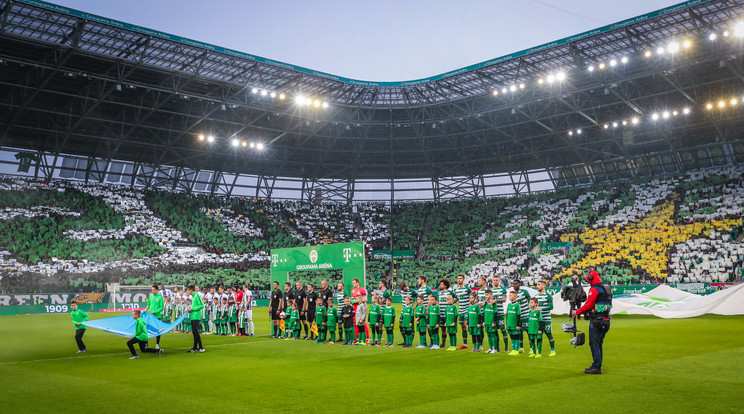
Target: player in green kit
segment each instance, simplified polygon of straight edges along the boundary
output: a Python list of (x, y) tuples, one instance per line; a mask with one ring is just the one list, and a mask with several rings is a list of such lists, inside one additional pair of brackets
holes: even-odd
[(439, 321), (440, 307), (435, 296), (430, 294), (429, 299), (429, 304), (427, 312), (427, 328), (429, 332), (431, 343), (429, 349), (435, 350), (440, 349), (439, 342)]
[(485, 293), (485, 304), (483, 307), (484, 317), (483, 315), (485, 332), (488, 338), (489, 348), (485, 353), (493, 354), (499, 352), (498, 327), (496, 317), (498, 304), (494, 298), (490, 289), (487, 289)]
[[(147, 306), (144, 312), (150, 313), (153, 316), (159, 320), (164, 321), (163, 315), (164, 305), (164, 301), (163, 297), (159, 292), (159, 287), (157, 284), (153, 284), (151, 288), (151, 295), (148, 296), (147, 301)], [(156, 345), (155, 349), (159, 349), (160, 340), (161, 336), (156, 336)]]
[(192, 313), (187, 310), (191, 308), (192, 299), (191, 298), (187, 298), (185, 302), (182, 306), (183, 308), (183, 312), (187, 316), (183, 319), (184, 327), (184, 331), (182, 332), (188, 333), (192, 333), (191, 314)]
[(328, 326), (327, 322), (328, 320), (328, 312), (326, 308), (323, 303), (322, 299), (319, 295), (316, 301), (315, 318), (315, 322), (317, 326), (318, 330), (318, 340), (314, 343), (321, 344), (325, 343)]
[(446, 324), (446, 311), (447, 297), (451, 295), (454, 296), (454, 293), (450, 289), (451, 283), (447, 278), (440, 280), (438, 294), (438, 302), (440, 306), (440, 314), (439, 325), (441, 330), (442, 340), (441, 344), (446, 344), (447, 338), (448, 327)]
[(468, 322), (469, 332), (473, 339), (473, 347), (470, 352), (480, 352), (482, 349), (482, 335), (481, 335), (483, 324), (483, 316), (480, 305), (477, 302), (477, 294), (471, 292), (470, 299), (470, 303), (467, 309), (468, 311)]
[[(345, 287), (344, 283), (338, 283), (336, 293), (335, 295), (336, 303), (339, 311), (339, 313), (345, 304)], [(345, 319), (339, 319), (338, 322), (339, 342), (344, 341), (344, 333), (345, 329), (344, 322)]]
[(89, 316), (85, 312), (80, 309), (78, 309), (78, 305), (77, 301), (73, 300), (70, 305), (71, 311), (71, 318), (76, 331), (75, 337), (76, 343), (79, 349), (76, 353), (84, 353), (88, 350), (82, 339), (87, 327), (83, 323), (88, 320)]
[(405, 299), (405, 302), (401, 312), (400, 323), (400, 329), (403, 334), (404, 338), (404, 348), (412, 348), (414, 325), (414, 311), (412, 301), (410, 297)]
[[(368, 318), (371, 334), (371, 346), (380, 346), (382, 335), (381, 312), (380, 300), (386, 301), (387, 298), (383, 297), (381, 300), (379, 296), (375, 295), (372, 298), (371, 306), (369, 307)], [(389, 293), (387, 297), (390, 297)]]
[(386, 306), (382, 308), (383, 322), (384, 327), (386, 332), (387, 340), (386, 347), (393, 347), (394, 335), (394, 325), (396, 314), (395, 309), (392, 305), (392, 298), (388, 298), (386, 301)]
[(541, 358), (542, 344), (542, 336), (544, 325), (542, 314), (542, 311), (538, 309), (538, 299), (534, 297), (530, 299), (530, 310), (528, 316), (528, 338), (530, 342), (531, 352), (529, 357)]
[(427, 309), (424, 303), (424, 297), (417, 297), (417, 304), (415, 310), (415, 321), (417, 325), (420, 341), (419, 345), (415, 348), (421, 349), (427, 347), (426, 334), (427, 327), (427, 323), (426, 319)]
[(457, 276), (457, 285), (453, 287), (452, 291), (453, 291), (457, 302), (459, 306), (459, 315), (458, 319), (460, 324), (464, 344), (457, 349), (468, 349), (468, 337), (467, 314), (467, 305), (469, 302), (469, 297), (472, 292), (471, 288), (465, 284), (465, 276), (461, 274)]
[[(527, 291), (521, 288), (522, 282), (518, 279), (514, 279), (512, 282), (512, 289), (517, 292), (517, 300), (520, 306), (521, 314), (520, 320), (521, 324), (520, 335), (520, 344), (523, 348), (524, 344), (524, 334), (526, 333), (527, 329), (528, 320), (530, 295)], [(525, 350), (521, 347), (518, 351), (522, 352)]]
[(501, 334), (504, 345), (504, 352), (509, 352), (508, 341), (508, 337), (505, 324), (505, 309), (507, 297), (507, 291), (502, 285), (500, 276), (492, 276), (492, 283), (493, 287), (491, 288), (493, 297), (496, 300), (497, 310), (496, 318), (497, 322), (497, 327)]
[(170, 298), (165, 296), (164, 301), (164, 305), (163, 312), (162, 314), (164, 319), (163, 321), (170, 324), (173, 320), (172, 316), (173, 310), (173, 306)]
[(520, 303), (517, 300), (517, 291), (512, 291), (508, 293), (509, 302), (506, 308), (505, 323), (507, 331), (511, 339), (512, 345), (511, 350), (507, 355), (514, 356), (518, 356), (520, 347), (521, 315)]
[(445, 350), (450, 351), (456, 351), (457, 349), (456, 344), (457, 346), (457, 330), (458, 314), (459, 314), (457, 305), (455, 305), (453, 295), (449, 295), (447, 298), (446, 314), (446, 318), (445, 322), (447, 329), (448, 334), (450, 334), (450, 346)]
[(543, 332), (548, 339), (551, 350), (549, 357), (552, 357), (556, 355), (555, 348), (555, 341), (552, 334), (552, 324), (551, 311), (553, 308), (553, 300), (551, 295), (546, 290), (547, 282), (541, 279), (537, 284), (538, 295), (534, 296), (538, 299), (538, 308), (542, 311), (542, 315), (544, 324)]
[(327, 327), (330, 337), (328, 344), (331, 345), (335, 344), (335, 335), (337, 327), (338, 321), (338, 309), (334, 305), (334, 300), (332, 296), (328, 298), (327, 323)]

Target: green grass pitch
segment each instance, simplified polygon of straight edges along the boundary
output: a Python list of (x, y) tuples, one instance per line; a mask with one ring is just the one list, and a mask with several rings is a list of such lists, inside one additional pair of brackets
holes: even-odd
[[(0, 336), (4, 341), (0, 357), (1, 398), (4, 412), (295, 412), (511, 412), (584, 412), (591, 400), (604, 402), (606, 412), (740, 412), (744, 397), (740, 388), (744, 361), (744, 318), (715, 316), (675, 320), (622, 316), (615, 317), (605, 342), (604, 376), (587, 376), (582, 371), (592, 363), (588, 345), (576, 349), (568, 344), (568, 334), (556, 333), (558, 356), (535, 360), (524, 354), (517, 357), (438, 350), (317, 345), (309, 341), (272, 340), (265, 336), (250, 338), (204, 336), (205, 354), (186, 354), (191, 344), (191, 335), (170, 333), (161, 340), (166, 355), (161, 359), (148, 354), (129, 361), (124, 338), (89, 328), (84, 338), (89, 350), (86, 354), (75, 354), (74, 331), (68, 315), (0, 316)], [(256, 308), (254, 314), (258, 335), (268, 335), (269, 324), (265, 308)], [(554, 332), (564, 319), (555, 317)], [(91, 314), (92, 318), (108, 317), (112, 314)], [(586, 331), (588, 323), (582, 320), (579, 328)]]

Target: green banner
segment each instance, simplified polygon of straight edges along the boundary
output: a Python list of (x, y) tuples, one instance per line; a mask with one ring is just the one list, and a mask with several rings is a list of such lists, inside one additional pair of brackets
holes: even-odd
[(282, 285), (289, 281), (289, 272), (298, 271), (306, 271), (336, 269), (342, 269), (346, 293), (350, 293), (353, 279), (358, 278), (362, 287), (366, 286), (366, 277), (365, 268), (366, 264), (364, 242), (354, 242), (279, 249), (271, 249), (271, 282), (278, 282)]
[(568, 250), (570, 247), (570, 243), (558, 242), (553, 243), (544, 243), (540, 244), (540, 252), (543, 253), (562, 252)]
[[(394, 250), (393, 255), (393, 259), (413, 259), (415, 255), (415, 250)], [(371, 254), (374, 259), (381, 260), (389, 260), (391, 256), (390, 250), (380, 250), (376, 251), (372, 251)]]
[(279, 249), (271, 249), (271, 272), (280, 271), (286, 272), (315, 270), (359, 268), (365, 266), (364, 247), (363, 242), (352, 242), (346, 243)]
[(22, 152), (15, 154), (15, 157), (19, 162), (17, 170), (19, 172), (28, 172), (32, 162), (37, 161), (38, 158), (35, 154), (26, 152)]

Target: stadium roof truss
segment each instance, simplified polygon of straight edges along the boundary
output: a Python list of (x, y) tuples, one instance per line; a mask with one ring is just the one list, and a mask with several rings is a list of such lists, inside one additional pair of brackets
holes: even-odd
[[(251, 58), (173, 36), (32, 0), (0, 0), (0, 148), (29, 150), (45, 155), (35, 171), (49, 178), (66, 154), (87, 157), (84, 178), (101, 181), (118, 160), (131, 164), (131, 182), (149, 186), (168, 186), (177, 191), (199, 191), (196, 187), (232, 194), (244, 176), (249, 177), (256, 196), (271, 197), (281, 177), (293, 177), (299, 198), (312, 199), (318, 191), (346, 201), (355, 200), (359, 182), (386, 180), (391, 192), (399, 180), (412, 180), (431, 191), (432, 199), (494, 195), (488, 177), (503, 176), (514, 194), (535, 191), (528, 176), (541, 170), (550, 188), (682, 172), (691, 168), (743, 162), (744, 158), (741, 129), (742, 111), (703, 111), (704, 103), (744, 94), (744, 65), (741, 40), (707, 42), (708, 35), (728, 29), (744, 12), (744, 3), (731, 0), (693, 1), (636, 19), (503, 58), (422, 81), (390, 83), (361, 82), (302, 71), (282, 63)], [(683, 53), (656, 56), (655, 49), (682, 39), (692, 39), (694, 45)], [(688, 116), (652, 122), (652, 112), (693, 108)], [(611, 70), (589, 72), (588, 67), (628, 57), (631, 61)], [(642, 123), (634, 128), (603, 128), (607, 124), (640, 116)], [(328, 103), (328, 108), (296, 103), (297, 95)], [(537, 82), (559, 72), (567, 77), (558, 83)], [(263, 151), (243, 147), (242, 141), (266, 145)], [(200, 135), (215, 136), (214, 142), (196, 139)], [(646, 50), (654, 51), (654, 58), (643, 58)]]

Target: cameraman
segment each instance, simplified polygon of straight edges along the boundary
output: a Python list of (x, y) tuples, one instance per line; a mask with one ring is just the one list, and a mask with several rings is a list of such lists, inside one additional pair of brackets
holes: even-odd
[(594, 363), (588, 368), (584, 370), (586, 374), (601, 374), (601, 368), (603, 356), (603, 351), (602, 349), (604, 337), (610, 328), (610, 310), (612, 307), (612, 292), (611, 287), (600, 279), (599, 275), (595, 270), (591, 270), (586, 276), (585, 279), (591, 286), (586, 303), (579, 309), (574, 312), (575, 317), (586, 313), (590, 321), (589, 334), (589, 341)]

